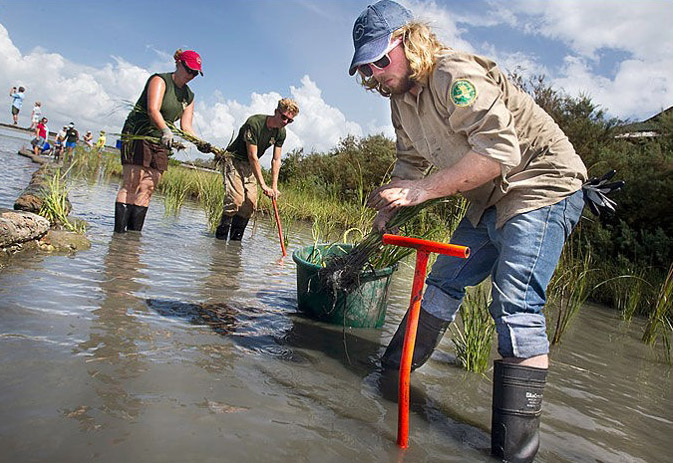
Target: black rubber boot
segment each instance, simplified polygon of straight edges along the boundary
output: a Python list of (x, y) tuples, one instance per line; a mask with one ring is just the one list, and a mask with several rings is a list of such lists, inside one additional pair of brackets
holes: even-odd
[[(412, 362), (412, 371), (421, 366), (429, 359), (451, 322), (440, 319), (425, 311), (421, 307)], [(399, 369), (401, 361), (408, 315), (408, 310), (404, 318), (400, 324), (381, 359), (382, 367), (390, 369)]]
[(129, 205), (130, 210), (130, 214), (128, 226), (128, 231), (141, 231), (143, 227), (148, 207), (139, 206), (135, 205)]
[(232, 218), (230, 233), (230, 241), (239, 241), (242, 239), (244, 232), (249, 220), (248, 218), (244, 218), (237, 215)]
[(231, 224), (232, 220), (232, 216), (228, 216), (223, 213), (221, 219), (220, 223), (216, 230), (215, 237), (220, 240), (226, 240), (229, 234)]
[(115, 202), (115, 219), (114, 232), (119, 233), (125, 233), (128, 225), (130, 212), (130, 205), (123, 203), (119, 202)]
[(539, 427), (544, 387), (546, 382), (547, 370), (512, 364), (497, 360), (494, 364), (491, 442), (491, 453), (505, 462), (512, 463), (529, 463), (533, 461), (539, 447)]

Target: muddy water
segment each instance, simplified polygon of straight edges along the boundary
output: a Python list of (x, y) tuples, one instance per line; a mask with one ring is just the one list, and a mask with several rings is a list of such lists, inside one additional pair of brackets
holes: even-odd
[[(16, 260), (0, 273), (0, 461), (193, 462), (280, 462), (407, 461), (488, 462), (491, 386), (489, 378), (467, 373), (453, 365), (453, 347), (448, 335), (428, 364), (412, 375), (410, 448), (403, 453), (396, 450), (396, 380), (381, 373), (376, 362), (408, 304), (411, 274), (408, 268), (397, 273), (383, 330), (347, 330), (307, 320), (296, 311), (295, 268), (291, 259), (279, 260), (279, 245), (271, 223), (262, 218), (246, 232), (242, 245), (221, 243), (206, 232), (204, 214), (195, 204), (186, 204), (178, 216), (165, 215), (161, 196), (154, 197), (143, 233), (112, 237), (112, 206), (118, 184), (75, 181), (70, 196), (75, 212), (90, 223), (91, 249), (72, 255), (35, 255)], [(670, 370), (638, 341), (642, 321), (623, 326), (613, 311), (586, 305), (554, 356), (544, 403), (539, 462), (672, 462), (672, 398)], [(10, 208), (36, 166), (14, 152), (28, 137), (4, 131), (0, 135), (0, 206)], [(300, 230), (291, 237), (291, 249), (310, 243), (309, 233)]]

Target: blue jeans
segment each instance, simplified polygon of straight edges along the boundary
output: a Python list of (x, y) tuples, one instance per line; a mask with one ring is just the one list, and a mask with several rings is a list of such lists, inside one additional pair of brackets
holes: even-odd
[(542, 310), (546, 302), (546, 289), (558, 263), (564, 243), (579, 220), (584, 204), (581, 190), (556, 204), (520, 214), (510, 219), (501, 228), (495, 229), (496, 211), (494, 206), (486, 210), (477, 227), (473, 227), (467, 219), (462, 219), (450, 242), (470, 247), (471, 253), (468, 259), (439, 255), (426, 281), (427, 285), (421, 308), (437, 317), (449, 321), (453, 321), (463, 299), (466, 286), (476, 286), (490, 275), (492, 280), (492, 301), (490, 309), (498, 335), (498, 351), (502, 357), (528, 358), (547, 354), (549, 350), (545, 320)]

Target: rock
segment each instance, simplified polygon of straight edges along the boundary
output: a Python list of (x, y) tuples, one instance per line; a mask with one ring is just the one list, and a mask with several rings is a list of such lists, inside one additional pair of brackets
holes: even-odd
[(9, 210), (11, 209), (0, 208), (0, 248), (16, 245), (37, 239), (43, 236), (49, 231), (50, 225), (49, 221), (43, 217), (30, 212)]
[[(39, 169), (34, 172), (28, 185), (14, 203), (14, 209), (31, 212), (38, 214), (41, 210), (46, 193), (48, 190), (48, 181), (58, 174), (57, 168), (49, 164), (43, 164)], [(72, 207), (68, 199), (66, 197), (66, 214), (69, 213)]]
[(73, 232), (62, 230), (51, 230), (39, 240), (39, 246), (41, 250), (52, 252), (75, 251), (91, 248), (91, 244), (85, 235)]

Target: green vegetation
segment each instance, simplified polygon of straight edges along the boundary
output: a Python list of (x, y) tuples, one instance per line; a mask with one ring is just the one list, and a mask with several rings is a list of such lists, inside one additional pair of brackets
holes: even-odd
[(85, 225), (73, 223), (67, 218), (71, 210), (71, 206), (67, 198), (68, 190), (65, 179), (67, 171), (63, 176), (58, 168), (53, 176), (46, 179), (43, 200), (39, 215), (46, 218), (50, 222), (52, 226), (62, 227), (67, 230), (80, 233), (84, 233), (86, 229)]
[(457, 360), (466, 370), (481, 373), (486, 372), (490, 365), (490, 357), (492, 346), (493, 335), (495, 331), (495, 325), (488, 309), (490, 302), (490, 284), (488, 280), (478, 286), (467, 290), (466, 295), (459, 311), (462, 324), (462, 329), (457, 322), (450, 325), (450, 330), (452, 334), (452, 340), (456, 347)]

